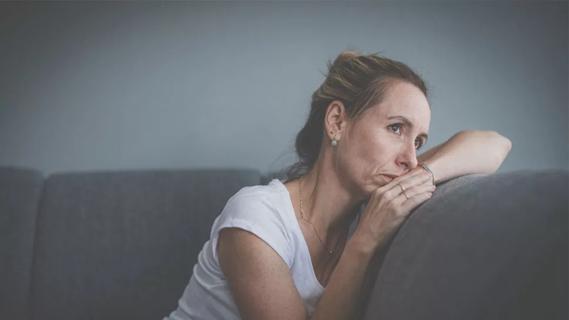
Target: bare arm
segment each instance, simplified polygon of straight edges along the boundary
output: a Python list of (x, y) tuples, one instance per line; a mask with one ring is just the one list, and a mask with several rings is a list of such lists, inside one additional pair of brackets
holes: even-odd
[(218, 246), (218, 253), (220, 266), (229, 284), (230, 289), (240, 313), (242, 319), (252, 320), (263, 319), (303, 320), (307, 319), (305, 308), (285, 262), (267, 243), (253, 234), (241, 229), (233, 228), (227, 228), (220, 231)]
[[(263, 240), (248, 232), (240, 229), (228, 228), (221, 231), (219, 241), (219, 258), (221, 267), (226, 277), (242, 318), (250, 320), (263, 319), (304, 320), (309, 319), (301, 298), (295, 286), (286, 264), (278, 254), (267, 244)], [(353, 319), (360, 306), (362, 287), (366, 273), (372, 257), (372, 252), (359, 245), (357, 240), (350, 239), (347, 244), (311, 319), (324, 319), (328, 320), (339, 319)]]
[[(357, 319), (362, 309), (366, 292), (365, 282), (369, 279), (370, 270), (375, 252), (391, 237), (413, 208), (430, 198), (435, 188), (432, 184), (430, 174), (418, 167), (378, 188), (372, 193), (366, 206), (360, 217), (357, 228), (349, 239), (321, 297), (311, 318), (313, 320), (324, 320)], [(242, 318), (247, 319), (274, 319), (303, 320), (308, 319), (302, 300), (295, 286), (285, 261), (265, 242), (253, 234), (239, 229), (229, 228), (221, 230), (218, 250), (221, 269), (226, 277)], [(406, 186), (407, 194), (403, 194), (400, 187), (401, 183)]]
[(418, 157), (419, 162), (423, 162), (429, 166), (434, 174), (436, 183), (442, 182), (458, 176), (476, 173), (493, 173), (499, 168), (511, 149), (512, 145), (510, 140), (494, 131), (465, 130), (457, 133), (444, 143), (430, 149)]

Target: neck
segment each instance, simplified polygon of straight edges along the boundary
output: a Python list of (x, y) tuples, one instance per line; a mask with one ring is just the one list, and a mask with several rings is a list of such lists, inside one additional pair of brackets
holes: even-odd
[(333, 170), (324, 170), (322, 165), (316, 166), (308, 173), (296, 182), (301, 184), (302, 198), (303, 204), (304, 218), (317, 228), (325, 239), (330, 240), (340, 237), (342, 233), (348, 229), (357, 211), (359, 202), (341, 183)]

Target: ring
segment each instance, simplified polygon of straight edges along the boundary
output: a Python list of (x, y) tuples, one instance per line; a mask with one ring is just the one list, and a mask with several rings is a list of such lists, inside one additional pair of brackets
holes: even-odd
[(402, 191), (402, 192), (406, 198), (406, 199), (410, 199), (409, 198), (406, 193), (404, 187), (400, 184), (398, 184), (400, 187)]

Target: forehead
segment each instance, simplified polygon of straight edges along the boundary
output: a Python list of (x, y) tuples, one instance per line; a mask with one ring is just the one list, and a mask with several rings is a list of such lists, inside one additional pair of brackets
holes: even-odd
[(370, 107), (368, 111), (375, 121), (379, 120), (383, 122), (388, 121), (388, 118), (394, 116), (401, 116), (410, 120), (417, 131), (427, 133), (430, 123), (431, 111), (427, 99), (420, 89), (411, 84), (404, 82), (397, 82), (388, 87), (383, 100), (380, 104)]

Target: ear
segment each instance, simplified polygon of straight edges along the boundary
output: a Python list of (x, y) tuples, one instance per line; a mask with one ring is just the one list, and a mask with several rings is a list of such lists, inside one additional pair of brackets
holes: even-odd
[(330, 139), (334, 138), (339, 141), (347, 125), (348, 120), (348, 116), (347, 111), (343, 103), (338, 100), (334, 100), (328, 105), (325, 116), (324, 121), (325, 132), (326, 136)]

